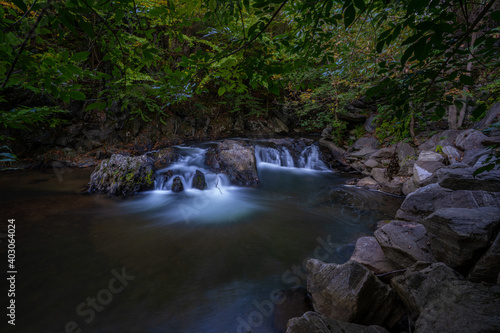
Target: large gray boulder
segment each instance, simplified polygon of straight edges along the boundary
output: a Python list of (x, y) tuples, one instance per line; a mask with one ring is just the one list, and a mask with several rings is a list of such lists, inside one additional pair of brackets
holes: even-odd
[(383, 252), (386, 258), (393, 262), (396, 267), (401, 268), (411, 267), (416, 261), (432, 262), (436, 261), (431, 252), (430, 245), (430, 239), (424, 226), (418, 223), (394, 220), (375, 231), (375, 237)]
[(373, 168), (370, 173), (371, 177), (377, 181), (380, 186), (381, 191), (397, 195), (402, 195), (402, 189), (405, 179), (401, 177), (397, 176), (390, 180), (387, 176), (386, 169), (380, 168)]
[(407, 143), (403, 142), (399, 142), (396, 146), (396, 150), (398, 155), (398, 159), (400, 163), (400, 165), (406, 161), (410, 159), (412, 159), (416, 156), (415, 149)]
[(394, 271), (398, 269), (399, 267), (388, 259), (385, 255), (380, 245), (375, 237), (359, 237), (356, 243), (355, 249), (350, 259), (351, 260), (358, 262), (362, 264), (368, 268), (376, 274), (382, 274)]
[(388, 333), (388, 331), (382, 327), (373, 325), (371, 326), (366, 326), (334, 320), (327, 318), (319, 313), (310, 311), (305, 313), (303, 316), (291, 319), (288, 323), (288, 327), (285, 333)]
[(460, 151), (456, 148), (452, 146), (446, 146), (442, 148), (442, 151), (445, 156), (446, 154), (447, 160), (448, 160), (450, 164), (454, 164), (460, 162), (462, 157), (462, 155)]
[(322, 147), (328, 150), (331, 154), (334, 159), (341, 161), (346, 151), (342, 148), (338, 147), (334, 142), (324, 139), (320, 139), (319, 142), (320, 147)]
[(489, 172), (484, 172), (476, 176), (473, 175), (475, 168), (469, 167), (460, 167), (457, 163), (457, 167), (453, 168), (449, 167), (438, 170), (435, 174), (437, 181), (441, 187), (457, 190), (466, 190), (483, 191), (500, 192), (500, 170), (493, 170)]
[(470, 272), (468, 276), (469, 281), (478, 282), (497, 283), (497, 280), (500, 275), (500, 233), (498, 233), (495, 239), (490, 247), (487, 251), (474, 266)]
[(401, 220), (412, 221), (421, 223), (428, 216), (440, 208), (457, 208), (468, 207), (472, 208), (485, 207), (500, 207), (500, 192), (473, 191), (463, 190), (453, 190), (441, 187), (439, 184), (430, 184), (417, 190), (406, 197), (396, 215), (396, 219)]
[(464, 155), (462, 159), (462, 162), (470, 166), (474, 166), (480, 158), (491, 153), (491, 150), (484, 148), (477, 148), (473, 149), (469, 149), (464, 152)]
[(390, 287), (381, 282), (370, 270), (363, 265), (355, 261), (349, 261), (341, 265), (325, 263), (315, 259), (310, 259), (307, 263), (308, 277), (307, 282), (308, 290), (311, 294), (314, 309), (328, 318), (365, 325), (386, 325), (390, 328), (398, 321), (402, 314), (395, 294)]
[(90, 181), (88, 185), (88, 191), (104, 193), (114, 196), (125, 196), (136, 192), (153, 189), (154, 185), (155, 174), (153, 165), (154, 160), (144, 155), (135, 157), (125, 156), (118, 154), (114, 154), (108, 159), (103, 160), (95, 169), (90, 176)]
[(436, 134), (426, 141), (419, 146), (419, 151), (435, 151), (438, 146), (444, 147), (447, 146), (454, 146), (454, 143), (457, 137), (461, 132), (460, 130), (446, 130)]
[(432, 251), (437, 260), (445, 263), (451, 267), (461, 269), (470, 267), (489, 246), (491, 241), (493, 240), (500, 227), (500, 207), (480, 207), (471, 209), (465, 208), (444, 208), (438, 209), (433, 213), (422, 221), (430, 236), (430, 240)]
[(415, 333), (441, 332), (468, 333), (500, 332), (500, 286), (487, 287), (467, 281), (452, 269), (441, 263), (419, 263), (414, 265), (403, 275), (391, 279), (391, 285), (411, 312), (416, 318)]
[(259, 183), (256, 166), (256, 161), (253, 146), (247, 144), (243, 142), (232, 140), (225, 140), (217, 145), (216, 149), (211, 149), (207, 152), (206, 159), (206, 163), (215, 171), (225, 173), (233, 184), (244, 185), (248, 186), (255, 185)]
[(371, 136), (369, 137), (362, 137), (357, 140), (350, 148), (349, 150), (352, 151), (358, 151), (364, 149), (362, 148), (370, 147), (374, 151), (378, 148), (380, 144), (376, 138)]
[(356, 185), (356, 186), (363, 187), (374, 190), (378, 190), (380, 187), (377, 181), (370, 177), (365, 177), (357, 182)]
[(462, 150), (475, 149), (484, 147), (482, 144), (488, 137), (481, 132), (477, 130), (473, 129), (467, 129), (469, 130), (462, 131), (457, 137), (455, 141), (456, 146)]

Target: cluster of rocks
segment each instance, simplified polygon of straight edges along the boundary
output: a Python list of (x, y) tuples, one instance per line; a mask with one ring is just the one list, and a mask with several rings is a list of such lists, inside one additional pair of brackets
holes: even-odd
[(462, 163), (468, 166), (477, 168), (483, 165), (492, 151), (487, 147), (492, 145), (500, 143), (500, 136), (490, 137), (475, 129), (467, 130), (447, 130), (434, 135), (415, 149), (410, 144), (402, 142), (386, 147), (380, 148), (380, 143), (373, 137), (363, 137), (357, 140), (347, 151), (337, 146), (331, 141), (324, 139), (320, 140), (320, 145), (340, 163), (353, 169), (366, 177), (357, 181), (355, 185), (398, 195), (407, 195), (422, 187), (434, 182), (436, 171), (447, 166)]
[[(184, 184), (179, 176), (175, 176), (170, 169), (159, 174), (155, 171), (164, 168), (170, 163), (176, 160), (177, 155), (174, 149), (166, 148), (161, 150), (135, 157), (114, 154), (109, 158), (102, 161), (96, 168), (91, 175), (88, 187), (89, 192), (98, 192), (116, 196), (126, 196), (141, 191), (153, 189), (155, 180), (162, 184), (173, 178), (171, 190), (176, 193), (184, 190)], [(207, 153), (206, 163), (213, 171), (226, 174), (232, 183), (240, 185), (251, 186), (259, 183), (254, 152), (254, 147), (242, 141), (226, 140), (218, 143), (215, 148), (211, 148)], [(207, 188), (205, 176), (200, 170), (196, 170), (191, 186), (193, 188), (203, 190)]]
[(500, 330), (500, 197), (500, 170), (492, 171), (473, 177), (476, 168), (459, 161), (436, 171), (428, 180), (429, 184), (422, 187), (407, 196), (396, 215), (396, 220), (382, 222), (372, 237), (363, 237), (358, 239), (355, 250), (349, 261), (341, 265), (310, 259), (307, 264), (308, 274), (308, 287), (316, 313), (310, 312), (289, 321), (287, 333), (322, 332), (386, 332), (394, 327), (403, 315), (408, 316), (411, 332), (492, 332)]

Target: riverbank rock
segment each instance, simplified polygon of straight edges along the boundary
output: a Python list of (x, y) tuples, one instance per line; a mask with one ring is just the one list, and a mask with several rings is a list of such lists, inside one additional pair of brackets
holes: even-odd
[(341, 265), (325, 263), (315, 259), (310, 259), (307, 263), (308, 277), (307, 282), (308, 290), (311, 294), (314, 310), (331, 319), (366, 325), (386, 325), (391, 328), (402, 316), (396, 295), (391, 288), (382, 282), (365, 266), (355, 261), (349, 261)]
[(215, 171), (225, 173), (233, 184), (244, 185), (248, 186), (255, 185), (259, 183), (256, 166), (256, 161), (253, 147), (242, 142), (233, 140), (225, 140), (217, 145), (216, 149), (211, 149), (207, 152), (206, 163)]
[(415, 263), (405, 274), (392, 279), (391, 285), (400, 297), (416, 319), (415, 333), (442, 332), (466, 333), (495, 332), (500, 331), (500, 285), (489, 287), (467, 281), (452, 269), (441, 263)]
[(366, 177), (362, 179), (358, 181), (357, 180), (356, 186), (363, 187), (374, 190), (379, 190), (380, 187), (377, 181), (370, 177)]
[(470, 281), (477, 282), (497, 283), (498, 279), (500, 276), (500, 233), (498, 233), (495, 239), (492, 244), (488, 250), (480, 259), (469, 273), (468, 278)]
[(354, 252), (349, 260), (352, 260), (362, 264), (368, 268), (376, 274), (382, 274), (394, 271), (400, 268), (397, 266), (386, 257), (375, 237), (359, 237), (356, 243)]
[(153, 153), (154, 163), (155, 168), (158, 169), (164, 168), (166, 165), (175, 161), (177, 157), (177, 154), (174, 148), (168, 147), (170, 148), (165, 148)]
[(483, 252), (484, 253), (500, 228), (500, 207), (480, 207), (472, 209), (464, 208), (444, 208), (438, 209), (422, 221), (430, 236), (430, 240), (432, 251), (438, 261), (443, 262), (453, 268), (461, 269), (466, 268), (470, 268)]
[(500, 207), (500, 192), (457, 190), (456, 191), (442, 187), (438, 184), (431, 184), (417, 190), (406, 197), (396, 215), (396, 219), (422, 223), (425, 218), (440, 208), (460, 208), (467, 207), (474, 208), (495, 206), (493, 207)]
[(476, 168), (468, 167), (462, 163), (454, 165), (457, 167), (449, 167), (438, 170), (435, 175), (440, 186), (446, 188), (454, 190), (488, 191), (495, 192), (500, 192), (500, 170), (492, 170), (488, 172), (484, 172), (475, 176), (473, 174)]
[(200, 170), (196, 170), (195, 174), (192, 181), (192, 188), (196, 189), (203, 190), (207, 188), (207, 184), (205, 178), (205, 176)]
[(470, 129), (463, 131), (459, 134), (455, 140), (456, 146), (462, 150), (474, 149), (481, 148), (485, 148), (482, 144), (488, 137), (481, 132), (477, 130), (473, 129)]
[(154, 186), (154, 180), (155, 176), (153, 164), (153, 160), (144, 155), (135, 157), (124, 156), (118, 154), (114, 154), (108, 159), (103, 160), (94, 170), (90, 177), (90, 182), (88, 185), (88, 191), (106, 193), (110, 195), (125, 196), (137, 192), (145, 190), (151, 190)]
[(364, 326), (330, 319), (316, 312), (306, 312), (303, 316), (291, 319), (288, 323), (288, 328), (286, 333), (360, 333), (388, 333), (388, 331), (382, 327), (373, 325), (371, 326)]
[(424, 226), (418, 223), (394, 220), (375, 231), (374, 235), (376, 240), (380, 246), (386, 258), (390, 260), (396, 268), (406, 268), (412, 266), (416, 261), (432, 262), (436, 261), (430, 250), (430, 239)]
[(420, 145), (418, 148), (419, 151), (430, 151), (435, 152), (437, 147), (439, 146), (443, 147), (448, 146), (455, 146), (455, 141), (458, 136), (462, 131), (460, 130), (445, 130), (445, 131), (435, 134), (429, 139)]

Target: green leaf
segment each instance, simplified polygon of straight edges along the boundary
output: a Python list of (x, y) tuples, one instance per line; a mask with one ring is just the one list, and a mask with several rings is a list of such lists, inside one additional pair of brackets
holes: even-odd
[(73, 91), (75, 90), (71, 91), (70, 90), (69, 95), (70, 97), (76, 100), (84, 100), (86, 98), (85, 94), (79, 91)]
[(499, 22), (500, 22), (500, 10), (498, 10), (492, 13), (491, 14), (491, 18), (496, 21)]
[(93, 109), (97, 109), (101, 110), (105, 107), (105, 103), (101, 102), (94, 102), (87, 106), (85, 110), (88, 111)]
[(90, 53), (91, 52), (79, 52), (73, 55), (70, 59), (71, 61), (75, 61), (75, 62), (79, 61), (83, 61), (87, 59), (87, 58)]
[(23, 2), (25, 1), (19, 0), (12, 0), (15, 5), (24, 12), (28, 11), (27, 10), (27, 7), (25, 3)]
[(354, 20), (356, 16), (356, 11), (353, 5), (352, 4), (345, 8), (344, 15), (344, 23), (346, 28), (350, 26)]
[(465, 85), (474, 85), (474, 80), (471, 76), (465, 75), (460, 75), (460, 79), (459, 77), (460, 82), (464, 84)]
[(379, 53), (381, 53), (383, 49), (385, 42), (385, 40), (382, 40), (378, 42), (376, 46), (376, 51)]
[(366, 8), (366, 4), (365, 4), (364, 0), (353, 0), (354, 4), (359, 10), (363, 12)]
[(404, 65), (411, 56), (413, 54), (414, 46), (412, 45), (408, 47), (404, 53), (401, 59), (401, 64)]
[(115, 11), (115, 16), (114, 18), (116, 22), (121, 22), (124, 16), (124, 11), (121, 9), (119, 9)]
[(225, 86), (221, 86), (218, 90), (218, 95), (221, 96), (226, 92), (226, 90)]
[(92, 38), (94, 38), (93, 25), (86, 21), (82, 20), (79, 20), (78, 23), (79, 27), (84, 31), (86, 35)]

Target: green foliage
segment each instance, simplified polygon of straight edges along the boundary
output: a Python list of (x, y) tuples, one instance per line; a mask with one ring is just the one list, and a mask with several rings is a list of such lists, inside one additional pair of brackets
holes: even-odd
[(55, 107), (44, 106), (42, 107), (36, 107), (32, 108), (24, 107), (17, 108), (0, 113), (0, 123), (4, 128), (28, 129), (30, 125), (43, 123), (51, 127), (55, 127), (65, 121), (57, 117), (58, 114), (68, 113), (68, 111)]
[[(259, 115), (265, 113), (274, 99), (285, 98), (283, 107), (296, 111), (303, 129), (318, 130), (330, 124), (339, 139), (347, 128), (341, 118), (346, 105), (368, 92), (368, 97), (376, 97), (379, 102), (378, 135), (382, 138), (394, 135), (397, 140), (413, 136), (415, 128), (427, 114), (436, 120), (443, 118), (451, 105), (469, 103), (478, 85), (483, 87), (484, 99), (477, 113), (489, 106), (499, 91), (498, 79), (478, 77), (477, 71), (487, 72), (500, 67), (497, 43), (499, 11), (495, 1), (431, 0), (397, 2), (354, 0), (331, 1), (221, 0), (181, 1), (124, 0), (120, 1), (76, 0), (17, 0), (3, 3), (0, 9), (0, 94), (7, 88), (25, 89), (51, 97), (57, 105), (67, 105), (73, 100), (93, 100), (85, 105), (87, 110), (103, 110), (116, 100), (143, 120), (168, 117), (170, 106), (199, 97), (216, 96), (212, 100), (233, 105), (232, 111)], [(17, 128), (22, 124), (44, 121), (58, 122), (50, 119), (52, 113), (42, 108), (25, 108), (21, 105), (3, 113), (0, 120), (4, 126)]]

